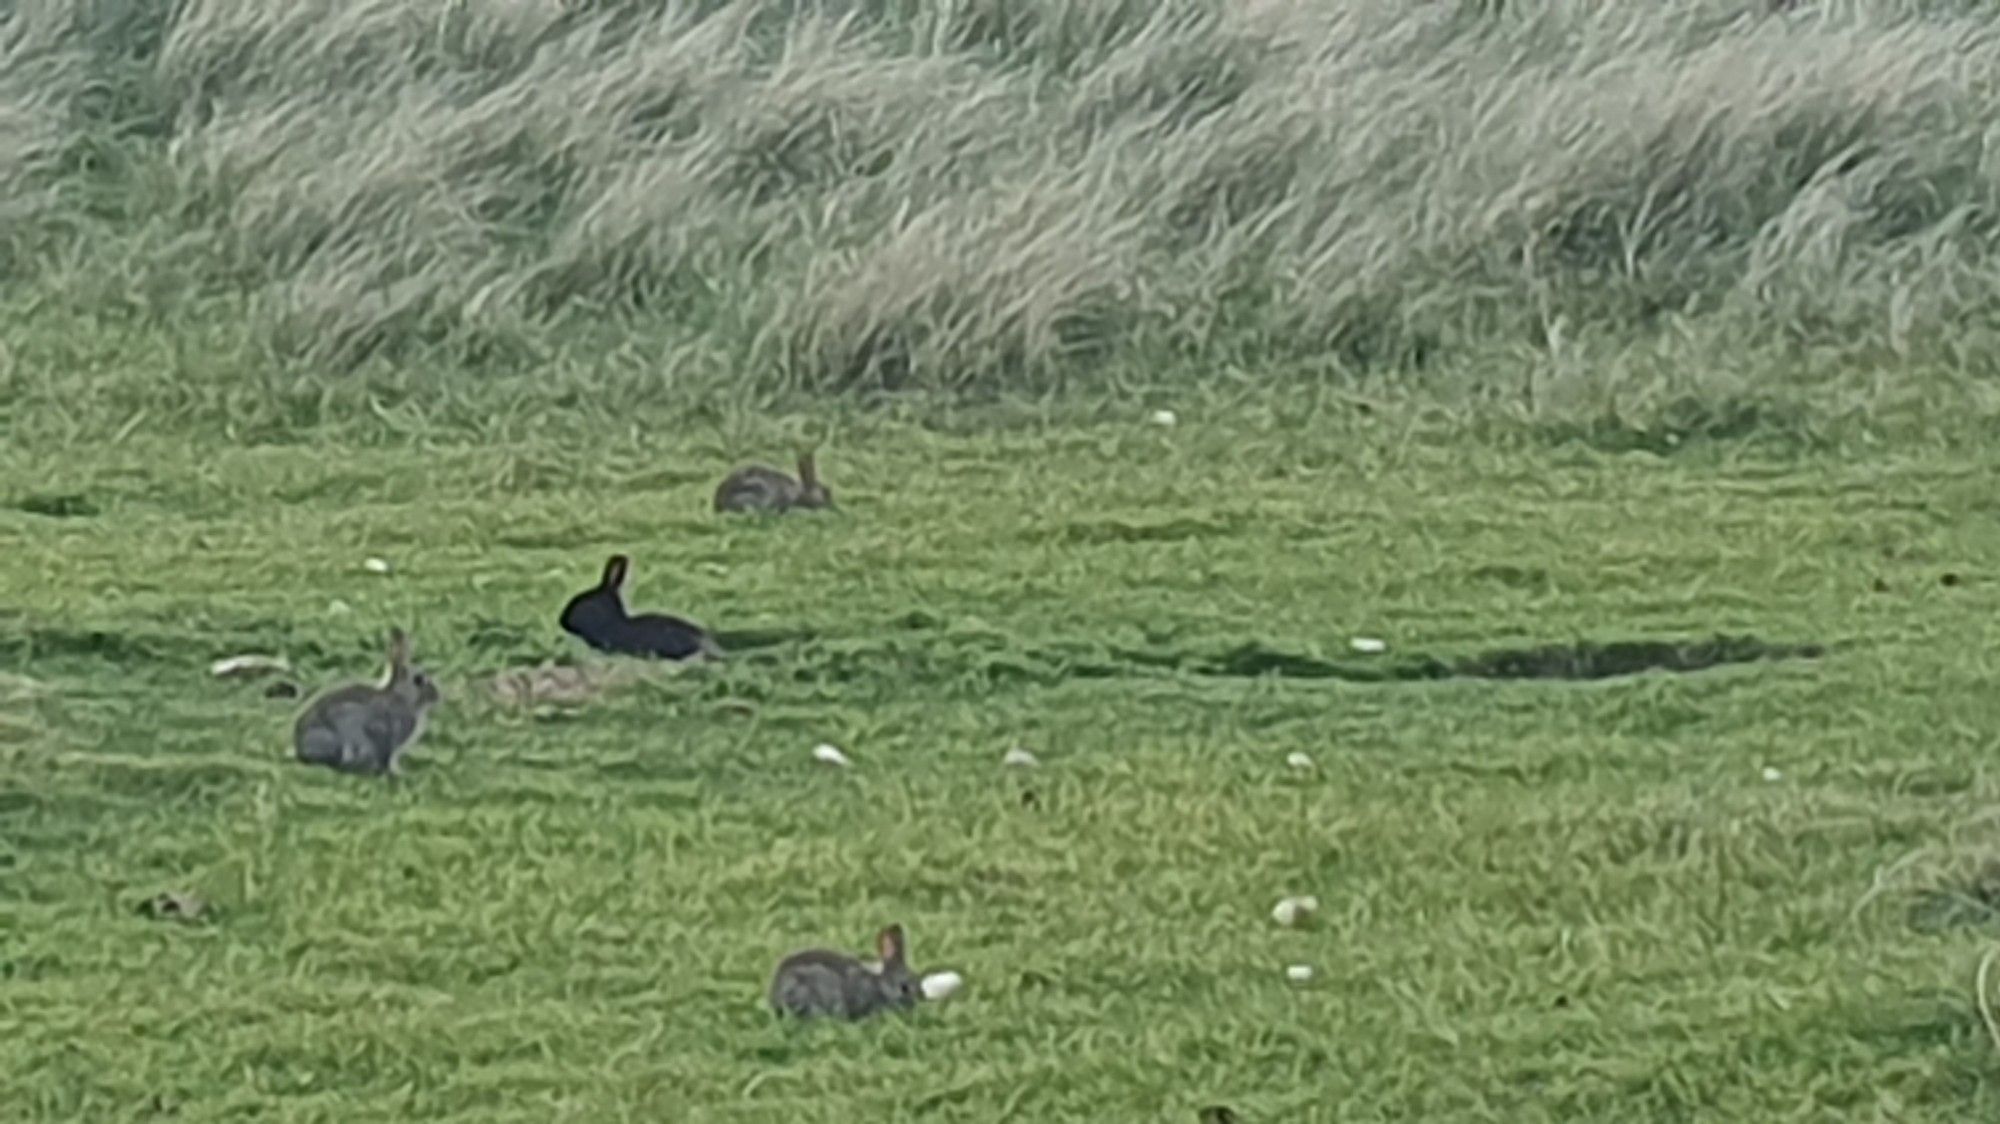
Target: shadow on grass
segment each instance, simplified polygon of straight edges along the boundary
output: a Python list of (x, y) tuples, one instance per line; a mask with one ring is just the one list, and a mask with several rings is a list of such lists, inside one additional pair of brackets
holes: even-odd
[(50, 518), (62, 519), (91, 517), (101, 514), (101, 508), (87, 495), (64, 493), (36, 493), (20, 497), (7, 505), (24, 513)]
[[(1770, 661), (1820, 658), (1825, 652), (1822, 645), (1770, 643), (1751, 636), (1717, 636), (1699, 641), (1627, 640), (1495, 649), (1451, 660), (1425, 655), (1347, 660), (1325, 658), (1249, 643), (1212, 656), (1116, 649), (1112, 654), (1127, 667), (1174, 670), (1215, 677), (1316, 679), (1366, 683), (1420, 682), (1454, 679), (1588, 681), (1637, 675), (1648, 672), (1691, 673), (1724, 666)], [(1072, 669), (1078, 674), (1096, 678), (1119, 675), (1119, 665), (1102, 664)]]
[[(1624, 639), (1492, 649), (1451, 658), (1422, 654), (1330, 658), (1250, 641), (1220, 651), (1098, 646), (1085, 643), (1027, 644), (991, 628), (961, 629), (930, 613), (914, 611), (887, 622), (874, 634), (839, 637), (797, 627), (718, 631), (716, 636), (735, 666), (783, 668), (783, 679), (846, 683), (876, 676), (907, 683), (943, 680), (1039, 684), (1074, 679), (1107, 679), (1164, 672), (1222, 678), (1271, 678), (1369, 683), (1425, 682), (1451, 679), (1589, 681), (1657, 672), (1684, 674), (1733, 665), (1819, 658), (1826, 653), (1823, 644), (1772, 642), (1748, 635), (1717, 635), (1703, 639)], [(199, 665), (223, 650), (286, 650), (309, 664), (328, 655), (323, 646), (301, 637), (279, 622), (259, 621), (234, 627), (193, 629), (77, 630), (26, 625), (19, 617), (0, 616), (0, 666), (52, 660), (86, 661), (124, 667), (147, 664)], [(471, 624), (465, 646), (510, 665), (562, 659), (542, 631), (514, 622), (480, 617)]]

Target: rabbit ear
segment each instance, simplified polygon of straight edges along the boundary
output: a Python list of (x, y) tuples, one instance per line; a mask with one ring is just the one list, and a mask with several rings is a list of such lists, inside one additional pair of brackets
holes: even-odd
[(621, 554), (610, 556), (603, 572), (600, 588), (616, 591), (620, 589), (626, 578), (629, 568), (629, 558)]
[(799, 455), (797, 463), (800, 482), (807, 489), (814, 487), (817, 482), (815, 459), (814, 453), (809, 452), (803, 452)]
[(884, 965), (900, 965), (904, 963), (906, 944), (904, 930), (900, 924), (893, 924), (880, 931), (877, 937), (877, 946), (878, 956)]
[(393, 628), (390, 633), (389, 654), (390, 667), (392, 674), (400, 674), (408, 667), (411, 657), (411, 641), (402, 628)]

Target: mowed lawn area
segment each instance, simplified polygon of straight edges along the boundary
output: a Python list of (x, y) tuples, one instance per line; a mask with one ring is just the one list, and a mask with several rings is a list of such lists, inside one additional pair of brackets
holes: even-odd
[[(596, 443), (396, 437), (367, 447), (311, 438), (262, 447), (148, 436), (0, 451), (0, 1115), (19, 1120), (1195, 1121), (1206, 1105), (1259, 1121), (1965, 1121), (2000, 1118), (2000, 1061), (1975, 984), (2000, 924), (1995, 664), (2000, 453), (1934, 442), (1761, 451), (1697, 442), (1664, 454), (1499, 438), (1433, 441), (1394, 426), (1237, 407), (1154, 425), (1146, 410), (990, 427), (856, 422), (820, 451), (840, 511), (759, 521), (711, 515), (708, 494), (744, 448), (643, 432)], [(291, 763), (288, 725), (302, 702), (209, 675), (212, 660), (245, 652), (287, 656), (306, 689), (380, 673), (385, 630), (404, 625), (447, 696), (399, 782), (348, 777)], [(481, 683), (502, 668), (585, 659), (554, 618), (616, 550), (634, 556), (633, 607), (685, 613), (720, 632), (731, 660), (651, 675), (581, 707), (505, 707)], [(858, 1025), (779, 1023), (762, 991), (780, 955), (816, 943), (860, 952), (888, 921), (907, 925), (916, 966), (965, 976), (952, 999)], [(1737, 637), (1680, 655), (1773, 653), (1773, 659), (1578, 681), (1449, 675), (1549, 667), (1512, 649)], [(193, 924), (142, 916), (140, 902), (172, 890), (209, 904)], [(1312, 894), (1320, 911), (1298, 929), (1272, 921), (1280, 897)], [(846, 770), (813, 760), (821, 741), (846, 750)]]

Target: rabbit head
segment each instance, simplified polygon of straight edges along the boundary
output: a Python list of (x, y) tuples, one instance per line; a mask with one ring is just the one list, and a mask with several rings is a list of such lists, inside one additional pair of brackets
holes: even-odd
[(879, 932), (877, 938), (877, 953), (879, 960), (879, 969), (875, 974), (881, 996), (881, 1005), (890, 1008), (904, 1008), (913, 1006), (923, 998), (922, 981), (908, 966), (906, 936), (901, 924), (892, 924)]
[(572, 597), (562, 611), (560, 621), (564, 629), (587, 637), (617, 626), (627, 618), (621, 591), (630, 569), (630, 559), (624, 554), (613, 554), (606, 562), (599, 584)]

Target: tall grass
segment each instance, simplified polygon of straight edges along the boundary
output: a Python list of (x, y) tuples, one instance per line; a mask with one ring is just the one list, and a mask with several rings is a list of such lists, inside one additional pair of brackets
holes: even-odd
[(570, 0), (29, 0), (0, 10), (0, 275), (15, 292), (94, 314), (166, 319), (242, 312), (254, 347), (307, 373), (331, 377), (372, 360), (513, 365), (606, 346), (607, 335), (655, 340), (662, 361), (702, 354), (762, 391), (924, 388), (982, 393), (1102, 381), (1139, 368), (1410, 372), (1541, 403), (1615, 393), (1879, 369), (1978, 379), (1994, 373), (2000, 202), (2000, 7), (1969, 3), (1827, 0), (1780, 14), (1744, 0), (1633, 4), (1548, 0), (1501, 5), (1393, 0)]

